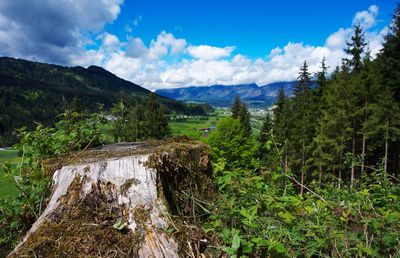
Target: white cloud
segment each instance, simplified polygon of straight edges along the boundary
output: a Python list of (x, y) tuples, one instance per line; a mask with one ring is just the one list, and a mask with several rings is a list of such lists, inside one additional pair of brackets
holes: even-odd
[(101, 34), (100, 37), (103, 41), (103, 46), (108, 47), (118, 46), (120, 43), (120, 42), (117, 36), (104, 32), (106, 33)]
[(116, 19), (119, 14), (123, 0), (103, 0), (99, 1), (89, 0), (72, 1), (70, 0), (61, 0), (57, 1), (51, 0), (13, 0), (11, 1), (0, 1), (0, 55), (5, 55), (64, 64), (69, 63), (70, 56), (75, 55), (82, 50), (82, 39), (86, 33), (101, 33), (105, 24), (110, 23)]
[(143, 57), (147, 55), (148, 49), (140, 38), (132, 38), (134, 39), (129, 39), (128, 42), (126, 49), (126, 52), (127, 56), (134, 58), (138, 58)]
[(374, 5), (371, 5), (368, 9), (368, 10), (361, 11), (356, 13), (354, 18), (353, 21), (353, 25), (359, 24), (366, 30), (372, 27), (376, 24), (376, 18), (378, 14), (379, 9), (378, 6)]
[(225, 47), (223, 48), (215, 47), (207, 45), (200, 45), (198, 46), (192, 46), (188, 47), (188, 51), (191, 56), (198, 59), (209, 60), (214, 60), (219, 59), (230, 56), (232, 51), (236, 48), (232, 46)]
[(185, 39), (176, 39), (173, 34), (162, 31), (157, 37), (157, 39), (151, 41), (149, 50), (148, 57), (153, 60), (159, 59), (165, 56), (169, 53), (175, 55), (182, 53), (185, 49), (187, 43)]
[(272, 49), (269, 55), (267, 56), (270, 58), (272, 58), (282, 53), (283, 50), (279, 47), (275, 47), (277, 48)]
[(338, 31), (330, 35), (326, 41), (325, 44), (328, 48), (338, 49), (342, 49), (346, 47), (346, 40), (349, 39), (352, 33), (352, 29), (350, 28), (345, 28), (347, 29), (340, 28)]
[[(41, 21), (52, 25), (47, 27), (26, 24), (30, 12), (20, 9), (23, 0), (0, 1), (0, 54), (69, 64), (86, 66), (94, 64), (102, 66), (119, 76), (150, 89), (196, 85), (255, 83), (262, 85), (273, 82), (295, 80), (305, 59), (309, 65), (310, 72), (314, 73), (318, 71), (322, 58), (325, 57), (331, 72), (345, 55), (343, 50), (352, 33), (352, 25), (360, 23), (366, 31), (365, 38), (370, 43), (369, 47), (373, 56), (378, 52), (382, 44), (382, 37), (387, 31), (387, 27), (379, 31), (375, 29), (379, 8), (373, 5), (367, 10), (356, 13), (353, 20), (353, 24), (349, 24), (349, 28), (341, 28), (331, 34), (321, 46), (313, 46), (303, 42), (289, 42), (284, 46), (277, 46), (262, 58), (252, 59), (241, 53), (233, 54), (235, 46), (190, 45), (184, 38), (178, 38), (171, 33), (162, 30), (155, 39), (147, 43), (138, 37), (126, 36), (125, 40), (102, 30), (105, 24), (114, 21), (119, 13), (122, 0), (105, 0), (99, 1), (83, 0), (81, 5), (69, 0), (61, 0), (57, 5), (51, 0), (44, 0), (40, 2), (33, 0), (26, 0), (38, 13), (44, 8), (50, 17), (40, 17)], [(61, 24), (55, 28), (52, 20), (54, 15)], [(142, 19), (140, 15), (131, 25), (139, 24)], [(12, 11), (8, 16), (3, 13), (5, 7)], [(56, 36), (48, 40), (48, 34)], [(34, 25), (35, 18), (30, 19)], [(92, 12), (83, 12), (90, 9)]]

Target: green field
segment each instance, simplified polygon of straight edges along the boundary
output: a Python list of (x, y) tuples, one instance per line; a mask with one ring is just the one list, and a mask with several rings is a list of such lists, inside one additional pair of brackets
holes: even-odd
[(217, 115), (213, 116), (202, 117), (190, 118), (185, 118), (177, 120), (170, 120), (169, 123), (172, 135), (186, 135), (190, 137), (194, 137), (195, 138), (208, 133), (200, 131), (201, 128), (208, 128), (212, 126), (216, 126), (216, 125), (221, 118), (221, 116)]
[(17, 189), (14, 183), (14, 180), (12, 176), (6, 176), (2, 168), (3, 163), (7, 161), (11, 163), (12, 166), (16, 166), (16, 164), (21, 160), (18, 156), (18, 150), (8, 149), (6, 150), (0, 150), (0, 196), (11, 195), (13, 195), (17, 193)]

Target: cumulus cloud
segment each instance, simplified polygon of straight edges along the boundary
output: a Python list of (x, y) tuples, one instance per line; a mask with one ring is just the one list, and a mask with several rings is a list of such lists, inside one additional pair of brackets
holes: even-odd
[(134, 38), (129, 40), (126, 48), (126, 52), (127, 56), (134, 58), (139, 58), (143, 57), (147, 55), (148, 49), (140, 38)]
[[(104, 0), (98, 1), (80, 0), (60, 0), (56, 3), (52, 0), (37, 1), (33, 0), (0, 1), (0, 54), (65, 64), (86, 66), (94, 64), (102, 66), (119, 76), (143, 86), (149, 89), (218, 84), (256, 83), (262, 85), (273, 82), (295, 80), (305, 59), (312, 74), (319, 70), (321, 60), (324, 56), (331, 72), (345, 55), (343, 50), (352, 33), (352, 25), (361, 24), (365, 30), (365, 36), (373, 57), (382, 46), (382, 37), (387, 31), (387, 27), (379, 31), (375, 29), (379, 8), (374, 5), (355, 14), (352, 24), (347, 28), (341, 28), (331, 34), (321, 46), (313, 46), (303, 42), (289, 42), (284, 46), (278, 46), (261, 58), (252, 59), (241, 53), (234, 54), (235, 46), (191, 45), (185, 38), (178, 38), (170, 32), (162, 31), (150, 42), (144, 42), (141, 38), (128, 35), (123, 39), (103, 30), (105, 24), (114, 21), (119, 13), (123, 0)], [(142, 18), (139, 16), (136, 21), (138, 25)]]
[(151, 41), (148, 56), (149, 59), (156, 60), (161, 58), (167, 55), (168, 54), (177, 55), (181, 53), (185, 50), (187, 43), (185, 39), (176, 39), (172, 33), (168, 33), (164, 31), (162, 31), (157, 37), (157, 39)]
[(378, 15), (379, 8), (375, 5), (371, 5), (368, 9), (368, 10), (361, 11), (356, 13), (354, 18), (353, 21), (353, 25), (359, 24), (366, 30), (370, 28), (376, 24), (376, 18)]
[(335, 49), (342, 49), (346, 47), (346, 40), (349, 39), (352, 33), (352, 29), (350, 28), (345, 28), (347, 29), (340, 28), (339, 30), (329, 36), (326, 41), (325, 45), (330, 48)]
[[(334, 70), (337, 65), (341, 63), (342, 58), (346, 56), (343, 50), (352, 34), (352, 25), (361, 24), (365, 30), (365, 36), (373, 56), (378, 52), (382, 44), (382, 36), (386, 33), (387, 27), (379, 31), (373, 29), (376, 24), (378, 6), (372, 6), (367, 10), (356, 13), (353, 19), (353, 23), (347, 28), (341, 28), (331, 34), (322, 46), (314, 46), (299, 42), (290, 42), (283, 46), (278, 46), (270, 51), (265, 58), (251, 59), (242, 54), (231, 55), (236, 48), (232, 46), (219, 47), (207, 45), (190, 45), (185, 39), (177, 38), (171, 33), (163, 31), (147, 45), (139, 38), (130, 38), (126, 43), (125, 51), (121, 50), (118, 54), (107, 54), (103, 47), (99, 49), (104, 52), (105, 58), (101, 59), (103, 66), (120, 76), (151, 89), (218, 84), (235, 84), (256, 82), (257, 84), (262, 85), (273, 82), (295, 80), (298, 74), (299, 68), (306, 59), (311, 73), (319, 72), (321, 59), (325, 57), (330, 72)], [(92, 58), (98, 57), (92, 53)]]
[(70, 55), (80, 50), (82, 33), (92, 32), (97, 33), (101, 32), (105, 24), (114, 21), (120, 12), (120, 6), (124, 0), (103, 0), (99, 1), (83, 0), (61, 0), (57, 1), (51, 0), (14, 0), (10, 1), (0, 1), (0, 54), (59, 63), (67, 63)]
[(222, 48), (210, 46), (208, 45), (200, 45), (198, 46), (192, 46), (188, 47), (188, 51), (191, 56), (198, 59), (209, 60), (222, 59), (220, 58), (228, 57), (232, 54), (231, 53), (235, 48), (231, 46)]
[(104, 42), (102, 43), (104, 47), (118, 47), (120, 45), (120, 41), (119, 41), (118, 37), (112, 34), (106, 32), (102, 34), (101, 34), (98, 38), (102, 40)]

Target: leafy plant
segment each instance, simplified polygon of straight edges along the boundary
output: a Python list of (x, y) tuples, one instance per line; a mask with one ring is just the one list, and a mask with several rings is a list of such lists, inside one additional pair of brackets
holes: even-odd
[(0, 198), (0, 256), (6, 256), (12, 249), (20, 238), (30, 227), (35, 220), (40, 216), (46, 205), (46, 199), (49, 193), (49, 188), (51, 184), (50, 179), (45, 176), (42, 167), (42, 161), (55, 156), (75, 150), (81, 150), (96, 145), (101, 144), (102, 140), (101, 127), (106, 121), (101, 113), (87, 116), (73, 112), (67, 111), (61, 115), (62, 119), (56, 123), (54, 127), (45, 127), (39, 124), (34, 131), (27, 131), (25, 127), (20, 130), (21, 142), (15, 146), (23, 151), (21, 164), (14, 168), (6, 164), (4, 166), (4, 170), (8, 176), (15, 178), (15, 183), (19, 191), (18, 195), (14, 197), (10, 197)]

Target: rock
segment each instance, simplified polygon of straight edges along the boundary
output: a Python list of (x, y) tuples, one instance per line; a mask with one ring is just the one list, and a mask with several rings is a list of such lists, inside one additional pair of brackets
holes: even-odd
[(53, 190), (45, 210), (9, 257), (31, 256), (36, 257), (90, 257), (94, 256), (109, 257), (185, 257), (196, 248), (196, 234), (189, 233), (187, 225), (191, 224), (193, 229), (200, 220), (203, 206), (197, 207), (194, 202), (194, 195), (197, 200), (211, 201), (216, 192), (213, 184), (208, 146), (188, 139), (175, 142), (126, 143), (106, 146), (102, 148), (73, 153), (48, 161), (44, 164), (47, 174), (53, 178)]

